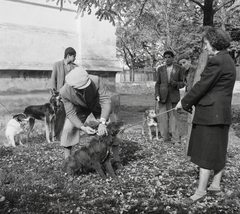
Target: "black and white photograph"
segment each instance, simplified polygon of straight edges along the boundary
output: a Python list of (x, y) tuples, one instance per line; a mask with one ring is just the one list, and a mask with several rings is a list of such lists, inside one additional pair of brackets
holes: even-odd
[(240, 213), (240, 25), (240, 0), (0, 0), (0, 185), (0, 214), (14, 213), (21, 214), (235, 214)]

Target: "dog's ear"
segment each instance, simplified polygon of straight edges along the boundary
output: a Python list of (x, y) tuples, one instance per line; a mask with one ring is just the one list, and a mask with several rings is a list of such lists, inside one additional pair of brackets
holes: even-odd
[(58, 93), (56, 89), (54, 88), (52, 89), (49, 90), (49, 91), (51, 95), (54, 95)]
[(117, 122), (112, 122), (107, 125), (108, 133), (108, 134), (116, 136), (115, 135), (119, 132), (121, 124)]
[(13, 115), (13, 119), (18, 118), (20, 114), (15, 114), (17, 115)]
[(149, 110), (147, 110), (149, 109), (145, 110), (144, 115), (146, 118), (149, 114)]
[(20, 122), (26, 117), (25, 114), (19, 113), (20, 114), (13, 115), (13, 119), (15, 119), (19, 122)]

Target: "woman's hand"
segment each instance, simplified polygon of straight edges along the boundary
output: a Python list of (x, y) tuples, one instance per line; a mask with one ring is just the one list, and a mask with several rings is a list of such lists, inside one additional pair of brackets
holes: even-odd
[(175, 107), (175, 110), (182, 109), (182, 105), (181, 100), (180, 100)]
[(96, 130), (95, 130), (88, 126), (82, 126), (81, 129), (82, 130), (88, 134), (96, 134)]

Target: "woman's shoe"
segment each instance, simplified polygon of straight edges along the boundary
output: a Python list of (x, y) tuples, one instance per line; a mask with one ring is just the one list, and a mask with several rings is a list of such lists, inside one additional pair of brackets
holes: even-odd
[(207, 194), (211, 196), (219, 196), (223, 195), (223, 192), (220, 190), (207, 190)]
[(183, 202), (184, 204), (189, 205), (194, 204), (194, 203), (203, 201), (203, 199), (204, 199), (206, 195), (203, 195), (203, 196), (195, 200), (194, 200), (190, 197), (185, 199)]
[(210, 186), (207, 188), (207, 194), (213, 196), (221, 196), (223, 193), (220, 188), (214, 188)]

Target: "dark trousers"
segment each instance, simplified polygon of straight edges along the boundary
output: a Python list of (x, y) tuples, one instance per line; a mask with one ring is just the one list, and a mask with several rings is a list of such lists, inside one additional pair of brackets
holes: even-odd
[(59, 108), (56, 114), (56, 119), (54, 129), (55, 127), (55, 137), (60, 140), (61, 135), (63, 128), (66, 116), (66, 115), (63, 103), (61, 103)]

